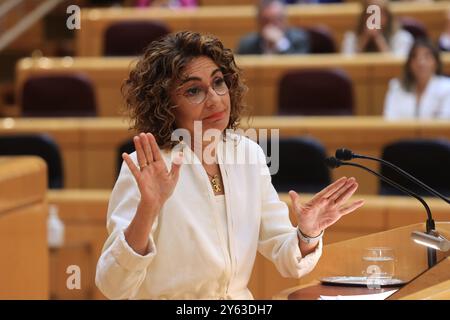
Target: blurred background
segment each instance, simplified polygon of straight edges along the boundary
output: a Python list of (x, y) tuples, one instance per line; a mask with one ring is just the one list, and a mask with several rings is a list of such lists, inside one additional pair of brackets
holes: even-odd
[[(341, 176), (356, 176), (360, 186), (358, 193), (366, 199), (366, 205), (356, 213), (344, 218), (326, 232), (324, 240), (327, 244), (426, 220), (420, 203), (382, 184), (375, 178), (353, 168), (341, 168), (331, 172), (322, 162), (338, 148), (347, 147), (358, 153), (384, 158), (402, 167), (445, 195), (450, 195), (450, 90), (450, 1), (354, 1), (312, 0), (308, 1), (206, 0), (153, 1), (149, 0), (0, 0), (0, 299), (104, 299), (94, 282), (96, 264), (106, 237), (106, 214), (109, 196), (121, 164), (121, 153), (134, 151), (130, 140), (133, 134), (124, 115), (120, 87), (138, 57), (149, 43), (171, 32), (190, 30), (217, 35), (234, 52), (249, 89), (246, 100), (251, 118), (243, 123), (244, 128), (280, 129), (280, 170), (272, 179), (280, 197), (290, 205), (286, 192), (293, 188), (306, 198)], [(283, 279), (270, 263), (258, 255), (250, 286), (256, 299), (269, 299), (278, 292), (304, 280)], [(429, 198), (436, 221), (449, 221), (450, 215), (444, 203)], [(373, 163), (367, 163), (373, 170), (385, 170)]]

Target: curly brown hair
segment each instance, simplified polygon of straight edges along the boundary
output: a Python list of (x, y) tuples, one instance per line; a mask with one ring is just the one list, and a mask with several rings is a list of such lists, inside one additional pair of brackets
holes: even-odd
[(213, 36), (189, 31), (176, 32), (151, 43), (130, 73), (129, 78), (123, 83), (122, 90), (126, 104), (126, 110), (131, 122), (130, 127), (138, 132), (152, 132), (161, 149), (171, 148), (178, 143), (171, 140), (171, 134), (176, 129), (175, 118), (170, 92), (175, 89), (177, 81), (182, 79), (182, 71), (192, 59), (202, 56), (209, 57), (221, 70), (229, 90), (231, 106), (229, 122), (226, 129), (235, 129), (239, 126), (242, 114), (246, 108), (243, 99), (247, 88), (242, 79), (241, 69), (236, 66), (232, 50), (225, 48), (219, 39)]

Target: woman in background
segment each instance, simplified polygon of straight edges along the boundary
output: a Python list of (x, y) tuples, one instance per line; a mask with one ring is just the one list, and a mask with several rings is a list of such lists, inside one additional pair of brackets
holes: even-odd
[(423, 119), (450, 119), (450, 79), (442, 75), (442, 65), (438, 50), (428, 41), (423, 39), (415, 42), (409, 54), (407, 61), (405, 65), (402, 79), (394, 79), (390, 81), (388, 92), (386, 96), (384, 110), (384, 117), (389, 120), (410, 119), (418, 118)]
[[(345, 53), (374, 52), (391, 52), (397, 55), (403, 56), (407, 55), (414, 41), (413, 36), (408, 32), (400, 28), (398, 21), (395, 18), (389, 8), (387, 0), (366, 0), (363, 5), (356, 33), (352, 32), (347, 32), (344, 37), (344, 42), (341, 50)], [(371, 17), (374, 13), (367, 13), (367, 8), (372, 5), (380, 7), (380, 28), (369, 28), (371, 23), (375, 21)]]

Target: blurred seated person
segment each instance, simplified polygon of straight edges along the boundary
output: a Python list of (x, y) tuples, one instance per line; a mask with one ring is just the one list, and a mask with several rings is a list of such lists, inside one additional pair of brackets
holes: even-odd
[(297, 28), (287, 27), (286, 18), (286, 12), (284, 4), (278, 0), (262, 0), (258, 6), (257, 12), (258, 32), (251, 33), (243, 37), (240, 41), (237, 51), (238, 54), (302, 54), (309, 53), (310, 49), (309, 38), (308, 34), (304, 30)]
[(447, 12), (446, 25), (444, 32), (440, 35), (439, 42), (439, 46), (440, 50), (445, 51), (450, 51), (450, 10)]
[[(355, 33), (350, 31), (345, 34), (342, 49), (344, 53), (377, 52), (391, 52), (397, 55), (403, 56), (407, 55), (414, 41), (413, 36), (405, 30), (401, 29), (399, 22), (395, 18), (389, 8), (388, 0), (365, 0), (359, 20), (358, 27)], [(371, 10), (367, 14), (367, 8), (372, 5), (377, 5), (380, 9), (380, 28), (372, 28), (371, 24), (377, 22), (374, 18), (375, 13)]]
[(450, 119), (450, 78), (446, 77), (442, 75), (442, 63), (438, 51), (428, 40), (420, 39), (414, 43), (405, 65), (402, 79), (394, 79), (390, 81), (384, 107), (384, 117), (389, 120), (414, 119), (414, 118), (423, 119)]
[(344, 1), (340, 0), (284, 0), (284, 3), (287, 4), (312, 4), (329, 3), (340, 3)]
[(139, 7), (148, 7), (152, 6), (157, 7), (170, 7), (174, 8), (181, 7), (196, 7), (197, 5), (197, 0), (132, 0), (128, 2), (131, 2), (132, 6)]

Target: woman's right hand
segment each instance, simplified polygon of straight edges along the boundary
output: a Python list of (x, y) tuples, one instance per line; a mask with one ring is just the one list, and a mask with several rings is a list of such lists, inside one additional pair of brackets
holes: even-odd
[(170, 172), (168, 171), (157, 144), (154, 136), (150, 133), (141, 133), (133, 139), (135, 147), (139, 169), (134, 163), (129, 155), (125, 153), (122, 154), (122, 158), (126, 163), (134, 177), (137, 183), (141, 196), (140, 205), (152, 209), (153, 212), (159, 212), (164, 203), (172, 194), (179, 177), (179, 173), (182, 162), (182, 152), (174, 158)]

